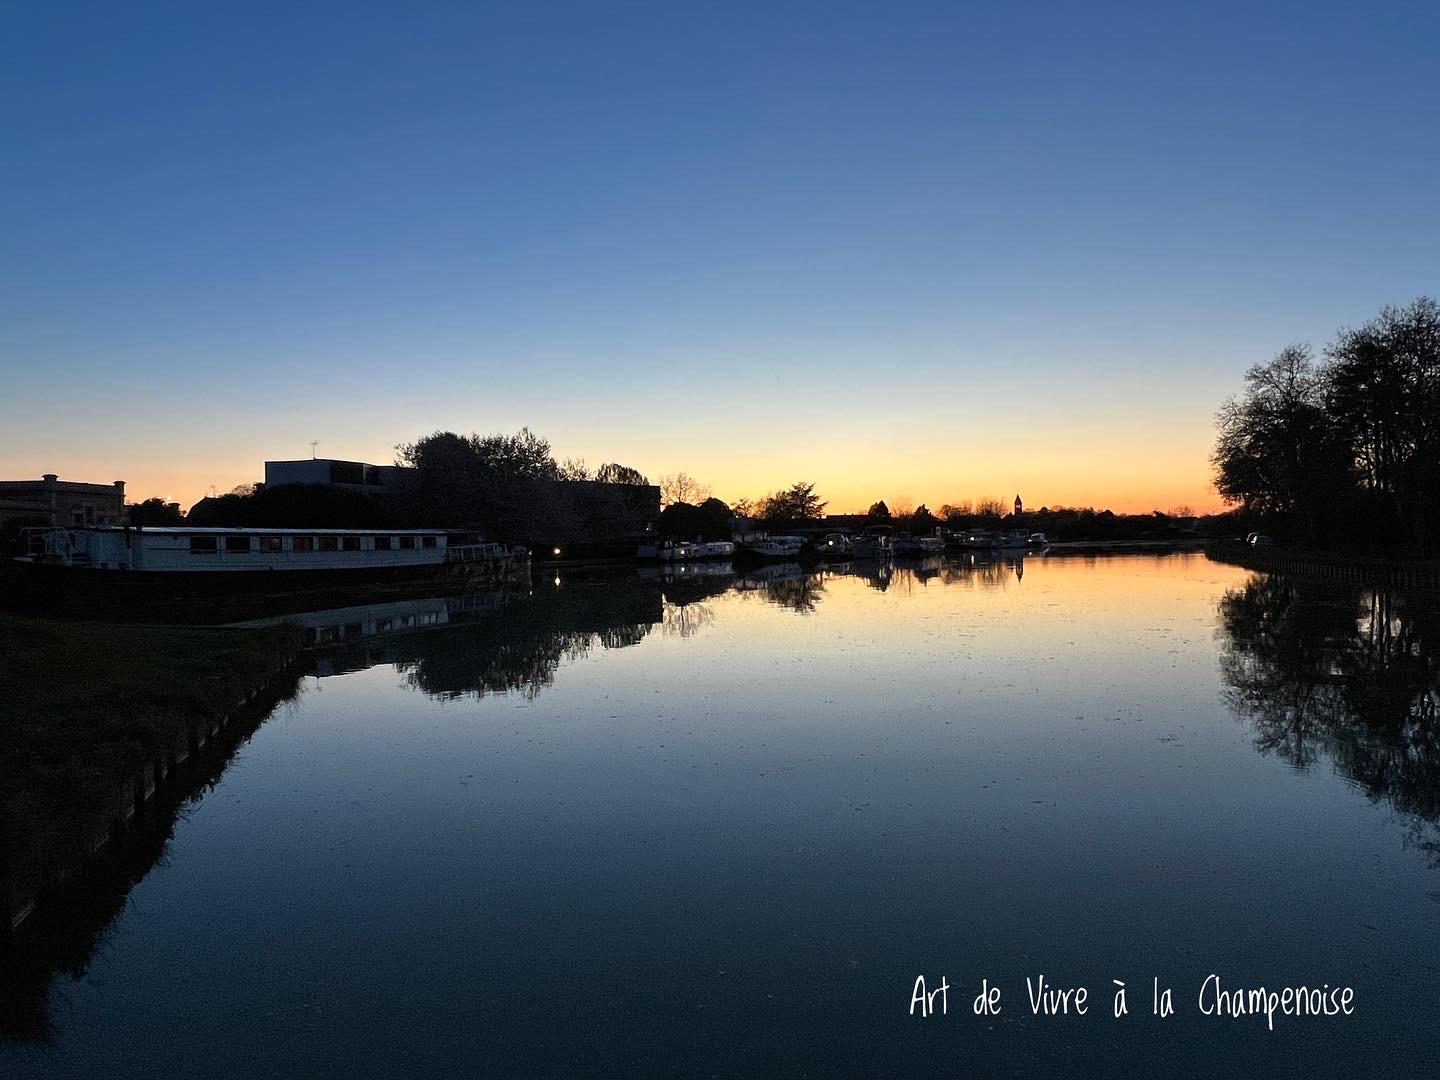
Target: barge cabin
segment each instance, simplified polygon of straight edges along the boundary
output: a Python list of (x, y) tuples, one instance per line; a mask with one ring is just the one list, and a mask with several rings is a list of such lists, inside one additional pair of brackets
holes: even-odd
[(493, 543), (477, 543), (437, 529), (316, 529), (141, 527), (36, 528), (23, 531), (21, 563), (111, 571), (206, 573), (256, 571), (332, 571), (416, 567), (458, 562), (477, 562), (523, 556), (523, 552)]

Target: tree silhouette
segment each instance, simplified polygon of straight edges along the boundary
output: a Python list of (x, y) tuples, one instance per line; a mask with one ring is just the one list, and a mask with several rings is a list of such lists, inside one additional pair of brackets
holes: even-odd
[(784, 490), (773, 494), (766, 500), (762, 516), (769, 522), (796, 522), (818, 520), (822, 517), (826, 503), (817, 496), (814, 483), (799, 482)]

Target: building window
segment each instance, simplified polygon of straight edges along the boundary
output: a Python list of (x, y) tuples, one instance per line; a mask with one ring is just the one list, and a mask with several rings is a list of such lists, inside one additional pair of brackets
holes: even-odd
[(291, 550), (295, 552), (311, 552), (315, 550), (315, 538), (308, 536), (294, 536), (292, 540)]
[(85, 524), (83, 511), (79, 510), (74, 510), (72, 513), (72, 524), (76, 526), (82, 526)]
[(357, 536), (347, 536), (342, 538), (342, 547), (344, 551), (357, 551), (361, 550), (361, 538)]
[(317, 547), (320, 552), (333, 552), (338, 550), (338, 538), (334, 536), (322, 536), (317, 538)]
[(422, 540), (423, 547), (427, 549), (433, 549), (437, 547), (437, 538), (434, 536), (425, 536)]
[(374, 538), (374, 550), (381, 551), (387, 551), (391, 550), (391, 538), (387, 536), (378, 536)]
[(401, 536), (399, 539), (399, 548), (403, 550), (415, 549), (415, 537), (411, 536)]
[(213, 554), (218, 553), (218, 539), (214, 536), (190, 536), (190, 550), (192, 554)]
[(258, 538), (261, 551), (267, 553), (278, 553), (282, 551), (282, 538), (278, 536), (263, 536)]
[(225, 551), (228, 553), (249, 553), (251, 548), (251, 538), (247, 536), (227, 536), (225, 539)]

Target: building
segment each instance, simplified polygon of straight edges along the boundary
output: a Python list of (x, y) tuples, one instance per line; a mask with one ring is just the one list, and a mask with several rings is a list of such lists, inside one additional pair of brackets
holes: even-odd
[(265, 461), (264, 466), (264, 482), (267, 488), (291, 484), (319, 484), (364, 493), (379, 495), (392, 495), (404, 490), (415, 473), (414, 469), (402, 466), (372, 464), (334, 459), (313, 458), (287, 461)]
[(119, 525), (125, 522), (125, 481), (118, 481), (108, 484), (61, 481), (56, 474), (45, 474), (40, 480), (0, 481), (0, 528), (8, 529), (26, 526), (72, 526)]
[(1014, 500), (1013, 509), (1014, 516), (1018, 517), (1023, 514), (1023, 503), (1018, 493)]

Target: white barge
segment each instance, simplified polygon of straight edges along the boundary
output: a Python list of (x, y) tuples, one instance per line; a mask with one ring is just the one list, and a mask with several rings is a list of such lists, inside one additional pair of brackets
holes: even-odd
[(319, 529), (142, 527), (31, 528), (22, 534), (23, 553), (16, 562), (36, 566), (152, 574), (203, 574), (257, 572), (331, 572), (403, 570), (459, 564), (528, 559), (528, 551), (495, 543), (455, 542), (455, 535), (438, 529)]

